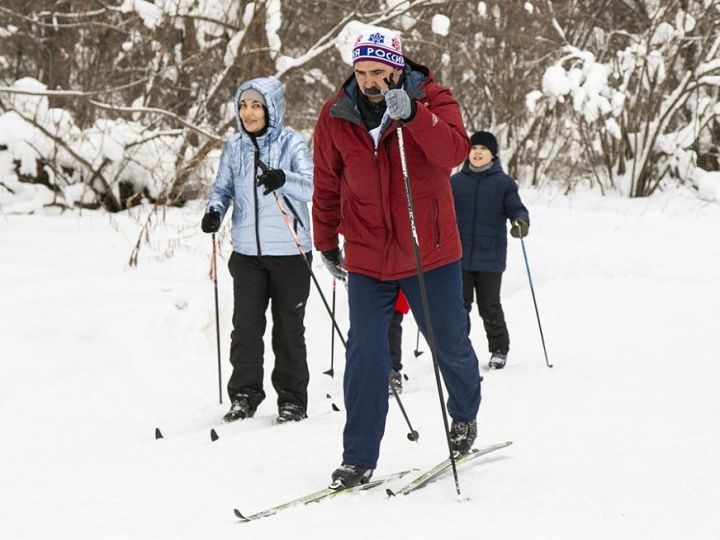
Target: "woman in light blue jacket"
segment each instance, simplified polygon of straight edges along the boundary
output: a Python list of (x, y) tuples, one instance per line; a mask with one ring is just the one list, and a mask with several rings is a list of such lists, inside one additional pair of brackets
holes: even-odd
[[(312, 180), (313, 164), (309, 148), (303, 137), (283, 125), (285, 103), (281, 83), (272, 78), (257, 78), (243, 83), (236, 92), (233, 103), (239, 130), (226, 142), (201, 228), (206, 233), (216, 232), (232, 203), (232, 235), (233, 251), (228, 265), (234, 282), (233, 331), (231, 335), (230, 359), (233, 369), (227, 388), (232, 405), (224, 420), (233, 421), (252, 417), (266, 395), (263, 388), (263, 337), (266, 327), (266, 310), (270, 301), (273, 321), (272, 344), (275, 360), (271, 379), (278, 396), (278, 422), (297, 421), (306, 418), (308, 373), (304, 335), (304, 313), (310, 287), (310, 272), (299, 250), (311, 261), (310, 219), (307, 204), (312, 198)], [(279, 207), (284, 207), (291, 220), (292, 234)]]

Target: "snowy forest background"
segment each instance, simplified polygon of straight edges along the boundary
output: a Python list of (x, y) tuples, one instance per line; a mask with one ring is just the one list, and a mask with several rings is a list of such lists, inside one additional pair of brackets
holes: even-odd
[[(574, 539), (717, 539), (720, 528), (720, 421), (717, 307), (720, 290), (720, 174), (719, 170), (720, 0), (279, 1), (197, 0), (0, 0), (0, 487), (0, 538), (72, 540), (341, 538)], [(319, 107), (350, 74), (348, 46), (361, 22), (398, 28), (408, 57), (427, 65), (460, 101), (468, 130), (491, 129), (499, 134), (503, 164), (517, 179), (533, 225), (524, 245), (510, 238), (502, 301), (513, 340), (507, 368), (487, 372), (486, 338), (476, 312), (470, 337), (480, 358), (484, 379), (477, 448), (511, 439), (514, 445), (460, 472), (461, 504), (449, 475), (411, 496), (388, 499), (380, 489), (294, 509), (252, 524), (240, 524), (231, 509), (252, 513), (324, 487), (342, 455), (343, 353), (318, 291), (330, 296), (332, 280), (316, 256), (313, 264), (320, 286), (311, 291), (305, 320), (310, 378), (308, 420), (277, 427), (275, 395), (266, 369), (267, 398), (252, 421), (223, 424), (219, 356), (227, 378), (233, 282), (225, 266), (231, 250), (227, 219), (218, 240), (218, 316), (213, 299), (211, 239), (198, 228), (223, 141), (236, 129), (228, 102), (239, 82), (255, 76), (276, 75), (286, 87), (287, 124), (311, 138)], [(404, 385), (402, 400), (421, 439), (410, 443), (399, 407), (391, 402), (377, 475), (432, 466), (447, 455), (430, 352), (409, 315), (403, 323)], [(337, 286), (337, 323), (348, 330), (347, 291)], [(545, 367), (540, 317), (553, 370)], [(271, 360), (270, 333), (266, 332), (266, 368)], [(334, 359), (335, 377), (322, 375)]]
[(719, 148), (720, 144), (720, 0), (581, 0), (549, 1), (337, 0), (333, 1), (143, 0), (2, 0), (0, 16), (0, 213), (27, 213), (77, 207), (104, 208), (112, 213), (145, 202), (155, 211), (205, 196), (223, 142), (236, 127), (228, 101), (239, 84), (250, 77), (275, 76), (284, 83), (288, 102), (286, 124), (311, 137), (320, 106), (350, 74), (348, 45), (364, 22), (398, 29), (408, 56), (430, 67), (439, 81), (451, 88), (462, 106), (468, 130), (487, 129), (498, 132), (504, 166), (524, 186), (558, 183), (569, 193), (579, 184), (626, 197), (645, 197), (679, 183), (694, 187), (705, 200), (720, 200)]

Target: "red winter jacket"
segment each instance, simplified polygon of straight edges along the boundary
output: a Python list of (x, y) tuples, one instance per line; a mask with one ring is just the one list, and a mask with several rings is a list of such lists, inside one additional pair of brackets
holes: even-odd
[[(356, 103), (359, 89), (352, 76), (337, 94), (324, 104), (314, 134), (314, 189), (312, 213), (315, 248), (320, 251), (331, 250), (339, 246), (338, 232), (341, 228), (344, 240), (346, 270), (382, 280), (393, 280), (417, 274), (398, 143), (397, 122), (393, 122), (384, 132), (376, 150), (371, 136), (362, 121)], [(434, 82), (429, 70), (406, 59), (411, 69), (406, 71), (404, 87), (416, 104), (416, 114), (403, 128), (404, 144), (423, 269), (427, 271), (461, 259), (461, 249), (449, 177), (452, 168), (466, 159), (470, 147), (458, 105), (449, 90)]]

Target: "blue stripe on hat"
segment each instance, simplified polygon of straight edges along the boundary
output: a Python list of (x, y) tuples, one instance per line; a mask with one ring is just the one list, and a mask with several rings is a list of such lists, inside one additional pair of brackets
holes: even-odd
[(392, 49), (378, 45), (358, 44), (353, 50), (353, 64), (362, 61), (377, 61), (391, 66), (397, 68), (403, 68), (405, 64), (403, 55)]

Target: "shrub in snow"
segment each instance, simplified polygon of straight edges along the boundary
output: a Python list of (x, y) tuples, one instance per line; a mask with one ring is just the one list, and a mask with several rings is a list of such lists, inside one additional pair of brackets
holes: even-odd
[(686, 13), (678, 6), (657, 8), (650, 25), (635, 35), (616, 36), (597, 59), (591, 52), (567, 45), (563, 47), (561, 56), (545, 70), (539, 89), (526, 94), (526, 105), (532, 114), (548, 114), (567, 119), (568, 134), (584, 146), (585, 168), (603, 189), (611, 187), (628, 196), (647, 196), (669, 181), (682, 182), (692, 180), (700, 141), (717, 120), (720, 112), (715, 106), (720, 88), (720, 36), (714, 30), (717, 17), (706, 11), (699, 2), (690, 2)]
[[(183, 142), (178, 134), (166, 134), (148, 129), (139, 123), (122, 119), (98, 119), (91, 125), (83, 129), (77, 126), (71, 113), (64, 109), (47, 107), (47, 97), (13, 94), (15, 109), (0, 115), (0, 145), (5, 148), (4, 183), (6, 187), (1, 204), (7, 210), (11, 205), (15, 211), (36, 210), (36, 206), (25, 204), (30, 189), (19, 184), (42, 184), (48, 194), (38, 197), (42, 205), (55, 204), (62, 206), (105, 207), (111, 210), (119, 210), (140, 202), (144, 199), (152, 201), (165, 196), (170, 180), (174, 179), (176, 157)], [(28, 78), (16, 82), (15, 87), (35, 91), (45, 91), (44, 85)], [(38, 187), (33, 187), (32, 194), (45, 193)], [(14, 204), (13, 195), (24, 204)], [(7, 162), (13, 164), (9, 172)]]

